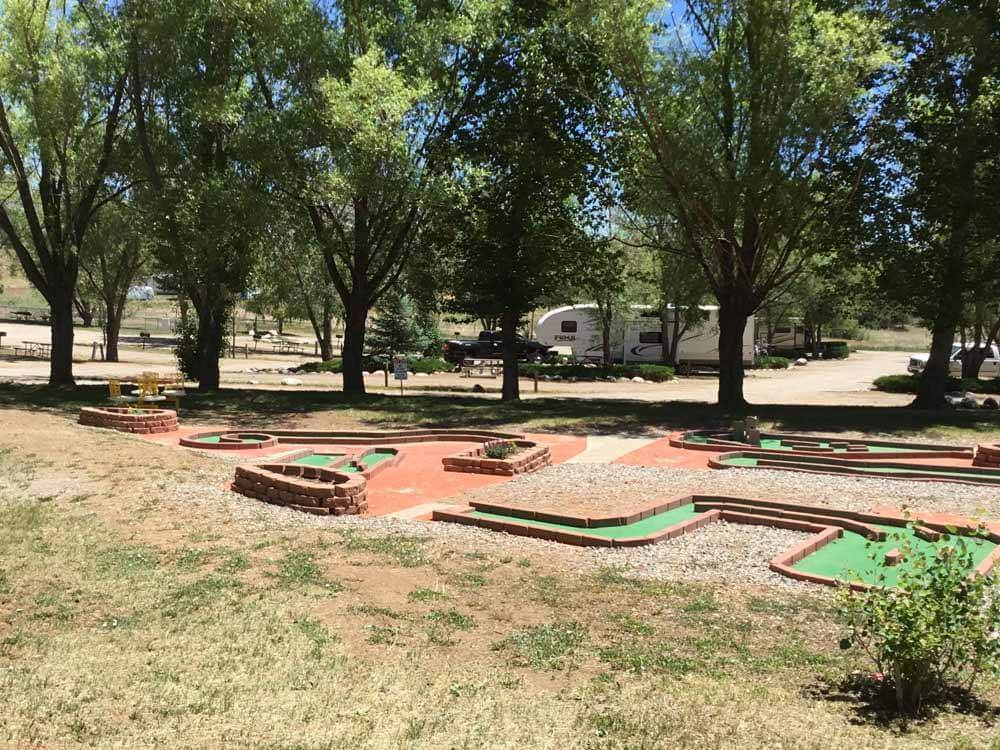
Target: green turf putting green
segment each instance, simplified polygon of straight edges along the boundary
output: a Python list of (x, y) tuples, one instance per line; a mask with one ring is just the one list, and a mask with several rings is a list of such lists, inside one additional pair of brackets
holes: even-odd
[(648, 535), (695, 517), (702, 514), (695, 512), (693, 504), (689, 503), (672, 510), (657, 514), (632, 524), (591, 528), (519, 518), (514, 516), (475, 511), (467, 514), (472, 517), (512, 522), (535, 527), (553, 529), (575, 534), (583, 534), (612, 539), (639, 537)]
[(345, 454), (311, 454), (294, 460), (292, 463), (300, 465), (323, 467), (338, 459), (343, 458)]
[[(873, 541), (853, 532), (845, 530), (840, 538), (830, 542), (794, 565), (795, 569), (802, 572), (850, 581), (858, 581), (870, 584), (883, 583), (890, 586), (897, 585), (900, 572), (909, 564), (905, 559), (895, 566), (886, 566), (883, 561), (886, 553), (902, 546), (907, 539), (911, 552), (931, 557), (938, 545), (946, 542), (929, 542), (915, 535), (910, 528), (882, 525), (877, 527), (887, 532), (885, 541)], [(977, 565), (996, 548), (997, 544), (984, 539), (973, 537), (964, 537), (973, 554), (973, 566)]]
[[(296, 459), (291, 463), (302, 465), (325, 467), (337, 460), (344, 458), (345, 454), (325, 454), (315, 453)], [(383, 461), (391, 458), (397, 454), (390, 451), (381, 451), (377, 450), (361, 457), (360, 462), (368, 469)], [(346, 473), (357, 473), (360, 469), (349, 463), (336, 468), (337, 470)]]
[[(221, 442), (221, 436), (215, 436), (201, 437), (196, 439), (195, 442), (216, 444)], [(244, 443), (257, 443), (264, 442), (264, 439), (260, 438), (240, 438), (239, 442)], [(225, 442), (232, 442), (230, 439)]]
[[(861, 462), (826, 464), (811, 462), (807, 459), (797, 460), (770, 457), (763, 459), (746, 456), (722, 457), (719, 462), (725, 466), (749, 468), (757, 467), (776, 470), (797, 468), (830, 473), (862, 475), (885, 475), (900, 474), (915, 475), (916, 477), (961, 479), (986, 483), (1000, 484), (1000, 475), (993, 476), (982, 470), (973, 468), (964, 471), (957, 467), (947, 467), (937, 468), (919, 465), (881, 466), (868, 466)], [(761, 460), (768, 462), (764, 465), (759, 464)]]

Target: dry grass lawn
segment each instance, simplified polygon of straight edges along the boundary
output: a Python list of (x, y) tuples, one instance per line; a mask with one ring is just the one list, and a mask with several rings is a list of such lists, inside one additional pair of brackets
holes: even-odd
[(474, 547), (461, 537), (375, 535), (331, 523), (322, 527), (296, 525), (286, 513), (262, 505), (245, 515), (245, 500), (219, 492), (232, 468), (221, 461), (77, 426), (64, 415), (8, 407), (0, 415), (0, 748), (253, 748), (313, 750), (332, 748), (813, 748), (827, 750), (872, 748), (999, 749), (1000, 684), (984, 684), (978, 694), (987, 704), (951, 708), (915, 725), (885, 721), (844, 678), (862, 665), (838, 650), (832, 592), (814, 587), (795, 591), (633, 581), (616, 570), (577, 571), (538, 543), (522, 556), (506, 547)]

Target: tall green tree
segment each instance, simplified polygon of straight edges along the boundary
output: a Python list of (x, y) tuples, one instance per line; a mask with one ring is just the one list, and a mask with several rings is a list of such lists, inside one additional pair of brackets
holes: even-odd
[(452, 298), (455, 309), (482, 318), (499, 317), (502, 336), (503, 370), (502, 399), (519, 399), (516, 334), (521, 319), (563, 287), (568, 287), (592, 247), (599, 215), (594, 200), (601, 157), (593, 95), (602, 95), (603, 68), (584, 37), (564, 22), (565, 2), (538, 1), (513, 3), (506, 7), (502, 32), (492, 47), (479, 58), (475, 70), (482, 84), (475, 96), (467, 126), (455, 136), (456, 151), (462, 161), (468, 195), (461, 222), (456, 228)]
[(106, 361), (119, 362), (118, 344), (122, 321), (130, 288), (149, 265), (149, 249), (141, 228), (141, 218), (135, 208), (122, 201), (116, 201), (103, 208), (88, 235), (80, 258), (81, 278), (81, 294), (98, 301), (102, 309)]
[(279, 21), (287, 3), (280, 0), (217, 2), (210, 0), (180, 0), (169, 3), (137, 2), (130, 4), (130, 37), (128, 46), (131, 111), (135, 122), (136, 172), (145, 181), (141, 197), (158, 263), (169, 271), (196, 312), (197, 320), (189, 362), (201, 390), (213, 390), (219, 387), (219, 359), (223, 350), (226, 324), (236, 301), (245, 290), (267, 217), (268, 204), (262, 180), (254, 169), (258, 150), (265, 147), (259, 102), (252, 85), (255, 70), (251, 62), (253, 41)]
[(881, 267), (881, 284), (889, 297), (919, 317), (932, 331), (931, 351), (914, 404), (926, 408), (944, 407), (951, 349), (971, 297), (991, 297), (997, 266), (997, 240), (1000, 229), (995, 210), (1000, 196), (1000, 109), (996, 73), (1000, 66), (1000, 8), (991, 0), (933, 3), (906, 1), (874, 4), (892, 23), (892, 38), (902, 51), (902, 64), (881, 83), (885, 95), (880, 102), (873, 137), (878, 147), (872, 150), (873, 169), (865, 184), (862, 209), (872, 218), (864, 226), (871, 238), (868, 248)]
[(748, 319), (772, 292), (796, 274), (810, 251), (802, 237), (815, 236), (843, 210), (827, 180), (832, 157), (854, 146), (853, 118), (857, 113), (863, 81), (888, 61), (880, 24), (854, 11), (836, 12), (809, 0), (684, 0), (676, 11), (657, 0), (596, 0), (578, 5), (586, 26), (602, 45), (626, 107), (622, 130), (623, 180), (636, 180), (649, 192), (641, 203), (657, 202), (683, 234), (681, 250), (698, 264), (720, 306), (720, 353), (719, 404), (726, 409), (743, 410), (743, 335)]
[(109, 7), (80, 3), (41, 3), (24, 0), (5, 0), (0, 7), (0, 180), (4, 197), (0, 201), (0, 228), (27, 277), (49, 304), (52, 349), (49, 382), (54, 385), (73, 384), (73, 313), (80, 270), (80, 255), (97, 212), (123, 187), (113, 167), (122, 131), (126, 79), (119, 35), (119, 18)]
[(455, 202), (449, 191), (453, 166), (443, 148), (462, 119), (466, 101), (479, 84), (467, 65), (477, 55), (478, 38), (489, 35), (494, 25), (492, 3), (482, 0), (463, 2), (420, 0), (404, 3), (370, 0), (336, 3), (329, 10), (310, 3), (300, 4), (299, 22), (285, 29), (294, 32), (276, 44), (269, 37), (258, 40), (258, 54), (264, 57), (268, 48), (279, 47), (283, 66), (269, 71), (260, 66), (256, 79), (271, 113), (275, 143), (272, 171), (275, 185), (290, 206), (296, 206), (314, 233), (344, 311), (343, 373), (345, 393), (364, 393), (362, 365), (369, 312), (396, 282), (414, 255), (422, 251), (420, 235), (431, 214)]

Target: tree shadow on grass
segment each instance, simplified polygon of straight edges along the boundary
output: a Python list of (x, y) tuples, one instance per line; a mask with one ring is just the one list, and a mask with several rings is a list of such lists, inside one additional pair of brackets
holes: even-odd
[[(574, 434), (623, 433), (650, 437), (681, 429), (724, 427), (741, 414), (727, 413), (711, 403), (683, 401), (646, 401), (617, 399), (548, 398), (506, 403), (497, 399), (454, 395), (348, 396), (339, 391), (300, 391), (225, 388), (212, 393), (190, 392), (181, 402), (182, 420), (229, 424), (246, 429), (289, 424), (318, 413), (329, 418), (331, 430), (339, 420), (376, 427), (471, 427), (492, 428), (522, 426), (528, 431)], [(923, 411), (904, 407), (759, 405), (747, 409), (780, 431), (826, 434), (859, 433), (904, 437), (941, 428), (957, 428), (981, 433), (1000, 432), (1000, 412)], [(0, 408), (38, 409), (75, 414), (81, 406), (108, 404), (106, 385), (83, 385), (72, 388), (0, 383)]]
[(976, 718), (989, 727), (1000, 721), (1000, 707), (982, 700), (968, 690), (956, 686), (940, 692), (926, 701), (920, 716), (908, 716), (895, 711), (894, 696), (873, 674), (853, 673), (842, 679), (821, 679), (806, 689), (805, 694), (808, 698), (847, 706), (851, 715), (851, 724), (867, 725), (895, 731), (906, 731), (909, 727), (926, 723), (943, 714), (955, 714)]

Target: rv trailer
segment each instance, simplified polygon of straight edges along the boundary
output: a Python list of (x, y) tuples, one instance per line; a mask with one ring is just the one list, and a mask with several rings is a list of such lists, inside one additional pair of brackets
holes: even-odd
[[(583, 361), (600, 361), (602, 357), (602, 343), (601, 328), (595, 304), (582, 304), (561, 307), (548, 311), (540, 317), (536, 325), (537, 341), (560, 350), (570, 348), (575, 359)], [(653, 363), (663, 362), (663, 334), (659, 309), (644, 305), (632, 305), (629, 316), (616, 316), (612, 322), (611, 352), (614, 362)], [(700, 306), (706, 317), (702, 321), (692, 324), (682, 336), (677, 351), (677, 365), (718, 367), (719, 361), (719, 326), (717, 306)], [(743, 339), (743, 363), (752, 366), (754, 359), (754, 319), (752, 315), (748, 320)], [(671, 304), (667, 311), (674, 310)]]

